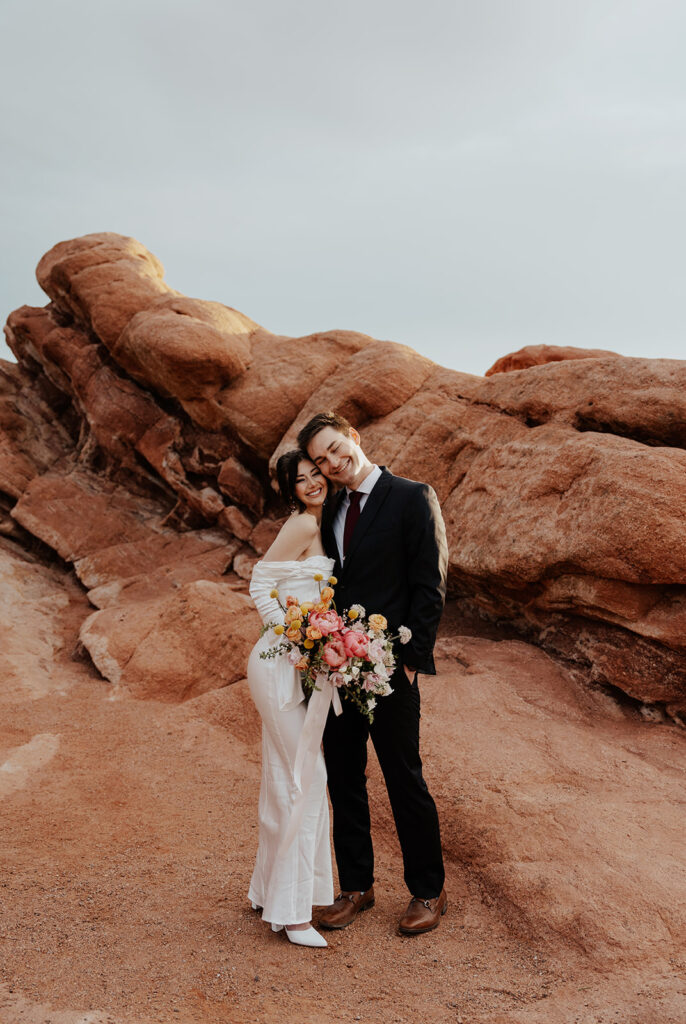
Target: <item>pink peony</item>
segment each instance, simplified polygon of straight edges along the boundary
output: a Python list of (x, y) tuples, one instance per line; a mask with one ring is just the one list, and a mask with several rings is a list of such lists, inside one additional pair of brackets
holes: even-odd
[(320, 632), (323, 636), (327, 636), (343, 628), (343, 621), (334, 609), (330, 609), (325, 612), (311, 612), (309, 618), (309, 625)]
[(358, 630), (351, 629), (345, 632), (343, 636), (343, 642), (346, 653), (349, 657), (358, 657), (363, 658), (366, 656), (369, 644), (369, 640), (366, 634)]
[[(345, 648), (342, 642), (336, 638), (328, 641), (323, 647), (322, 656), (324, 660), (331, 668), (338, 669), (347, 661), (347, 656)], [(321, 630), (321, 626), (316, 627)]]
[(368, 655), (369, 659), (375, 662), (379, 662), (383, 659), (385, 651), (384, 643), (379, 639), (375, 639), (369, 644)]

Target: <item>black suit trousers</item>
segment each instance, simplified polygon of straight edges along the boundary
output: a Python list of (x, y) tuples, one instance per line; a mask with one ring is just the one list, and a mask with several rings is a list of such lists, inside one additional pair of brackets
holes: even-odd
[(417, 679), (411, 684), (399, 663), (391, 682), (394, 692), (377, 700), (374, 721), (371, 726), (355, 707), (343, 699), (343, 713), (339, 716), (329, 713), (323, 739), (329, 791), (333, 809), (333, 834), (340, 888), (345, 891), (366, 891), (374, 882), (374, 857), (371, 837), (366, 774), (368, 736), (372, 740), (385, 780), (402, 852), (405, 882), (412, 895), (426, 899), (438, 896), (444, 885), (444, 872), (437, 810), (423, 777), (419, 746), (420, 698)]

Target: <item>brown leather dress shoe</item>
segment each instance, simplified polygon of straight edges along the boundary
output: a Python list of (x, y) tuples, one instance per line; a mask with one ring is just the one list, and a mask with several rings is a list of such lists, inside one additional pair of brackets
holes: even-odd
[(404, 915), (399, 922), (399, 931), (404, 934), (412, 935), (421, 934), (434, 929), (438, 926), (441, 917), (446, 913), (448, 904), (445, 888), (438, 897), (431, 899), (412, 898)]
[(341, 929), (346, 927), (354, 920), (358, 913), (372, 907), (375, 903), (373, 886), (364, 892), (356, 891), (342, 891), (336, 898), (333, 904), (324, 909), (318, 919), (318, 926), (327, 929)]

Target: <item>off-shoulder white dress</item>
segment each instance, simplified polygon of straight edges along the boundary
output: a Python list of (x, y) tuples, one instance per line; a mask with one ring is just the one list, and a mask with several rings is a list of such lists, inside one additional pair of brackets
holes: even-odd
[[(314, 774), (308, 788), (302, 820), (294, 839), (286, 849), (279, 852), (299, 791), (294, 779), (295, 756), (306, 713), (299, 673), (282, 653), (272, 659), (260, 659), (259, 654), (278, 643), (278, 638), (270, 629), (255, 645), (248, 660), (248, 683), (252, 697), (262, 719), (262, 769), (259, 802), (259, 830), (257, 855), (248, 896), (253, 903), (263, 908), (262, 919), (276, 925), (303, 923), (312, 920), (312, 906), (333, 903), (333, 886), (325, 767), (322, 752), (318, 751)], [(283, 605), (290, 594), (301, 602), (319, 600), (319, 587), (313, 575), (330, 576), (334, 564), (332, 558), (316, 555), (301, 561), (259, 562), (255, 565), (250, 586), (250, 593), (264, 623), (283, 623), (284, 615), (277, 601), (269, 596), (272, 589), (278, 589)]]

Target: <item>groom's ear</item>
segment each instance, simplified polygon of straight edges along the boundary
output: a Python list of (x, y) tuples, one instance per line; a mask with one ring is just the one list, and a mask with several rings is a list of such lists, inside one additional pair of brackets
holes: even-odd
[(359, 447), (360, 443), (360, 435), (354, 427), (350, 427), (350, 431), (349, 436)]

